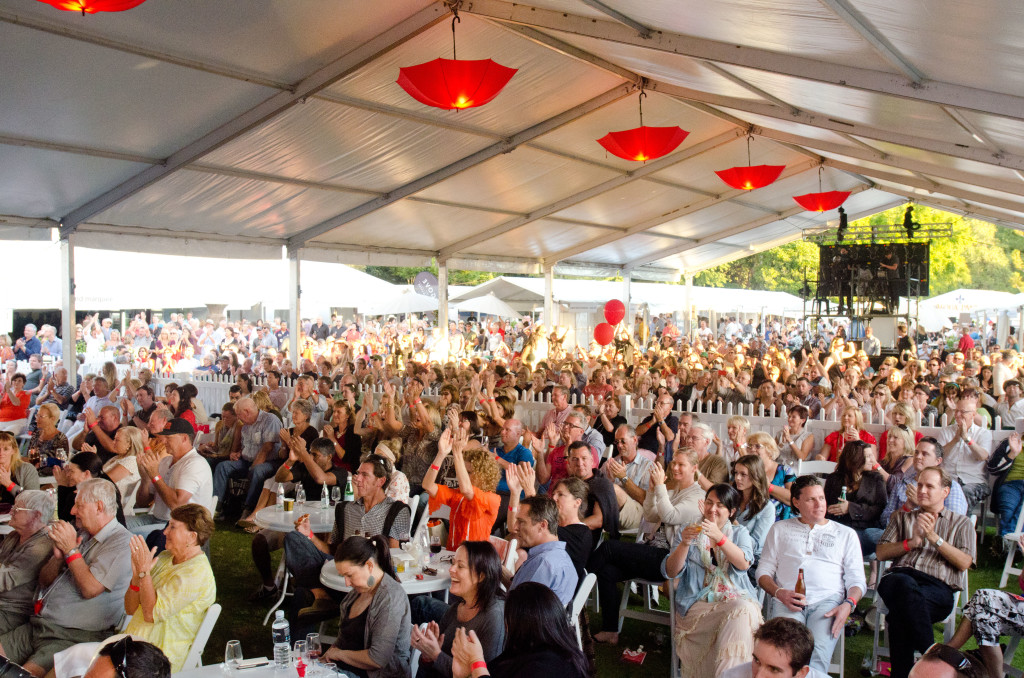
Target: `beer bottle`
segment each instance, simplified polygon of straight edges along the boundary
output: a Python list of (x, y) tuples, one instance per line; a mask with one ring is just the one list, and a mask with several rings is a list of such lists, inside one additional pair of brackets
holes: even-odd
[(804, 578), (804, 571), (801, 567), (798, 572), (798, 578), (794, 588), (794, 593), (801, 595), (806, 595), (806, 588)]

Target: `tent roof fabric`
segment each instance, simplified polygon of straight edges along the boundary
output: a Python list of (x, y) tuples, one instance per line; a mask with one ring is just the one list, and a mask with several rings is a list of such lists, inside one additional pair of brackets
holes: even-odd
[[(53, 226), (82, 235), (88, 246), (179, 253), (182, 239), (233, 243), (250, 257), (279, 258), (284, 245), (307, 257), (339, 263), (421, 266), (435, 257), (456, 267), (512, 273), (588, 271), (592, 276), (628, 272), (638, 279), (672, 279), (796, 239), (837, 216), (804, 212), (791, 196), (822, 190), (852, 190), (846, 211), (855, 218), (911, 200), (1017, 228), (1024, 217), (1024, 36), (1024, 14), (1016, 0), (931, 0), (927, 14), (913, 0), (603, 0), (602, 4), (580, 0), (475, 0), (461, 3), (457, 37), (460, 58), (489, 58), (520, 70), (488, 106), (447, 113), (418, 104), (395, 83), (400, 67), (451, 55), (451, 14), (445, 1), (405, 0), (366, 5), (362, 0), (185, 0), (145, 3), (127, 12), (82, 16), (30, 0), (8, 0), (0, 15), (0, 237), (28, 239)], [(609, 156), (595, 141), (609, 132), (637, 126), (637, 96), (642, 85), (646, 125), (679, 125), (691, 134), (673, 154), (640, 165)], [(748, 135), (751, 162), (787, 165), (779, 182), (751, 193), (729, 189), (712, 173), (748, 161)]]

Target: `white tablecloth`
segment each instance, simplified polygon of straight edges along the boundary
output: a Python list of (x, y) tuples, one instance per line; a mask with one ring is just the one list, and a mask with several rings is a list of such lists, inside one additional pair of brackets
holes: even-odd
[(321, 508), (319, 502), (307, 502), (301, 505), (297, 504), (292, 512), (285, 512), (277, 505), (265, 507), (255, 514), (252, 519), (260, 527), (277, 531), (288, 532), (293, 530), (295, 521), (305, 514), (309, 513), (310, 526), (313, 532), (318, 534), (330, 532), (334, 525), (335, 510), (333, 506), (326, 510)]

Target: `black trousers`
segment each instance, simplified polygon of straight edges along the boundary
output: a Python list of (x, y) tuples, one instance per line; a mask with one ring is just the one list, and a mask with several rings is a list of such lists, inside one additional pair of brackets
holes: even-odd
[(618, 582), (636, 578), (662, 582), (661, 564), (670, 550), (642, 544), (609, 540), (602, 543), (589, 561), (590, 569), (597, 575), (597, 586), (600, 604), (602, 608), (602, 631), (618, 631), (618, 611), (620, 601), (617, 589)]
[(921, 571), (906, 567), (892, 568), (878, 583), (878, 592), (889, 611), (886, 620), (889, 636), (889, 646), (892, 669), (890, 678), (907, 678), (912, 666), (915, 651), (923, 652), (934, 643), (933, 624), (946, 618), (953, 609), (954, 591), (949, 585)]

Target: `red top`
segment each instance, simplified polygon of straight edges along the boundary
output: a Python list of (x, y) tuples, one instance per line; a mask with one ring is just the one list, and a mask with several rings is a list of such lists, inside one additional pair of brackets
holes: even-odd
[[(826, 461), (837, 462), (841, 450), (845, 443), (843, 440), (843, 431), (839, 430), (828, 435), (824, 440), (824, 444), (831, 445), (831, 449), (829, 457)], [(876, 445), (877, 441), (871, 434), (864, 430), (859, 430), (859, 439), (872, 445)]]
[(501, 499), (496, 493), (484, 491), (474, 487), (473, 499), (466, 499), (459, 490), (438, 484), (436, 494), (429, 502), (429, 510), (432, 514), (443, 505), (448, 505), (450, 509), (448, 541), (446, 548), (454, 552), (463, 541), (488, 541), (494, 523), (499, 513)]
[(178, 417), (184, 419), (192, 426), (194, 431), (198, 431), (198, 427), (196, 418), (194, 412), (190, 410), (187, 410)]
[(6, 422), (15, 421), (28, 418), (28, 413), (30, 398), (29, 394), (23, 390), (15, 394), (21, 404), (19, 405), (14, 405), (9, 394), (6, 390), (0, 400), (0, 422)]

